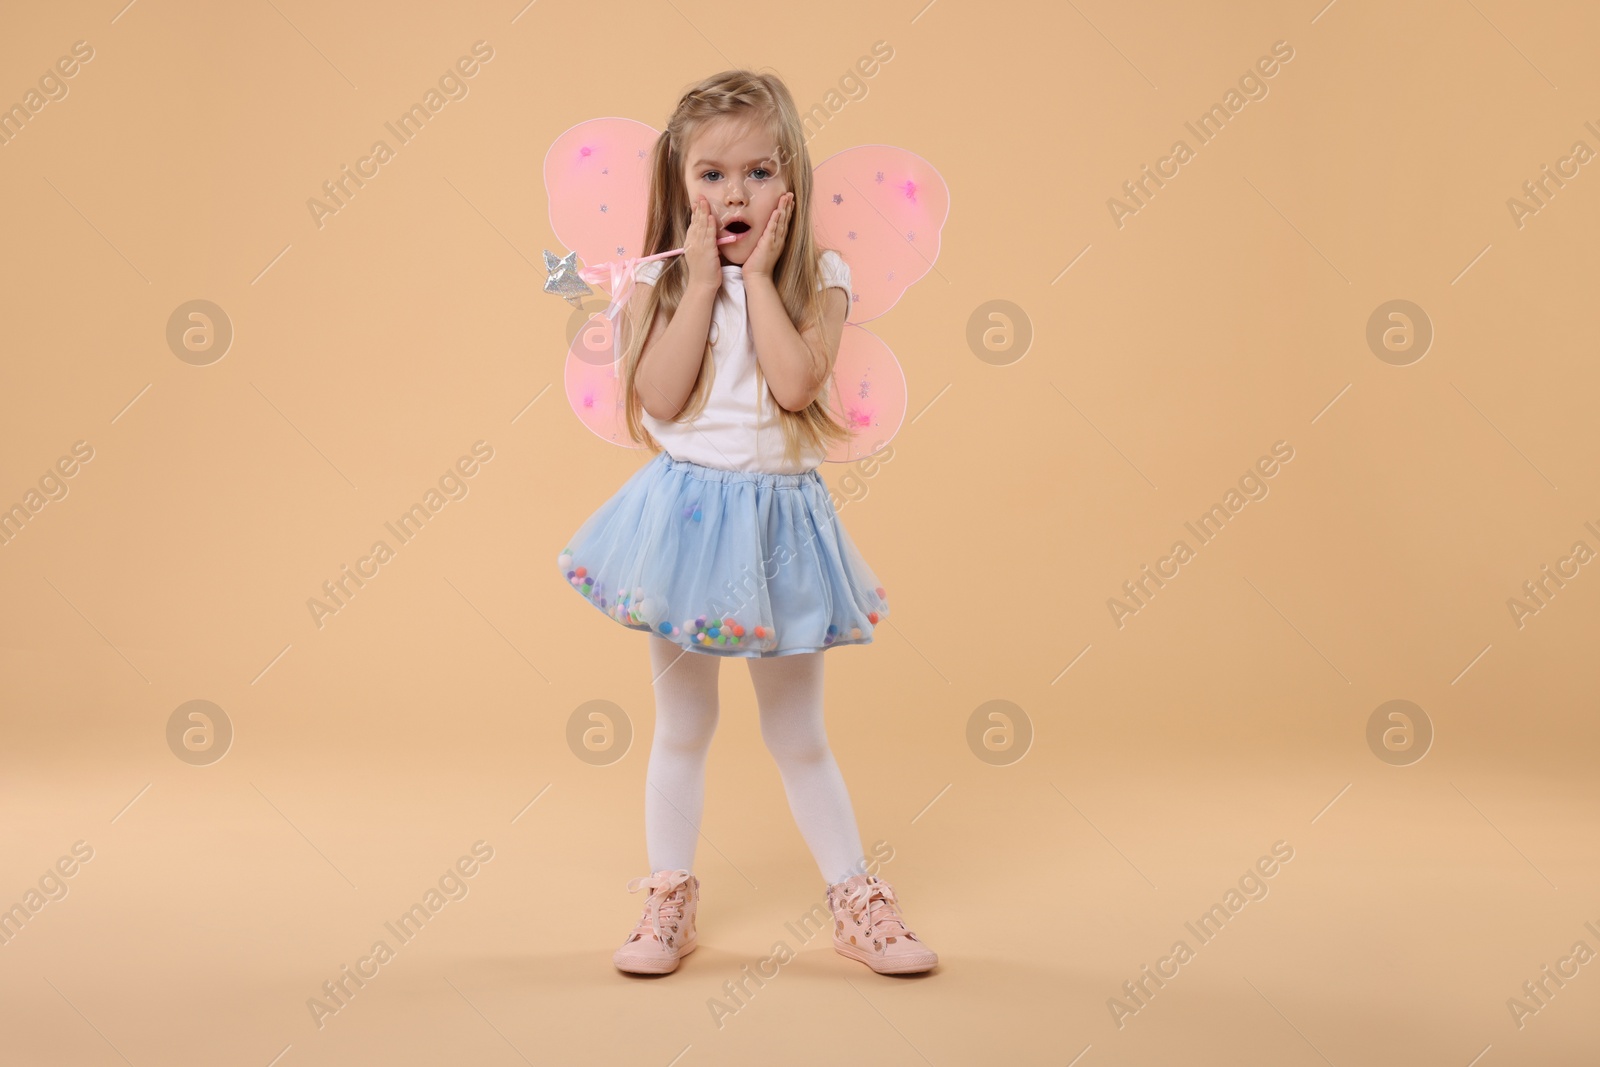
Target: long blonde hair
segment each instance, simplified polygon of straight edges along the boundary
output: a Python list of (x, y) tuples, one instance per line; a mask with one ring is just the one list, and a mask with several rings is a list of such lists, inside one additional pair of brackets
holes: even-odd
[[(682, 96), (653, 147), (647, 216), (642, 255), (647, 256), (685, 246), (692, 210), (684, 180), (685, 154), (694, 134), (710, 121), (727, 116), (762, 123), (777, 149), (779, 173), (795, 197), (784, 246), (771, 273), (782, 303), (799, 333), (822, 320), (821, 272), (811, 216), (813, 174), (802, 125), (789, 90), (777, 76), (732, 69), (708, 77)], [(682, 255), (667, 258), (636, 323), (622, 314), (625, 418), (631, 438), (659, 454), (661, 447), (644, 425), (636, 378), (643, 348), (658, 309), (671, 321), (687, 288), (688, 272)], [(807, 408), (794, 413), (773, 402), (785, 440), (785, 464), (797, 464), (802, 444), (825, 450), (850, 434), (830, 413), (832, 361), (817, 375), (825, 384)], [(692, 421), (704, 409), (716, 369), (709, 337), (696, 383), (674, 422)], [(758, 390), (768, 388), (757, 363)]]

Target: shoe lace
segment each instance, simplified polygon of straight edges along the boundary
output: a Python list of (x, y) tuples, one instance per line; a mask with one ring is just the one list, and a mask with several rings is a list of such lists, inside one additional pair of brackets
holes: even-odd
[(645, 906), (645, 911), (635, 929), (642, 933), (647, 924), (659, 940), (666, 941), (663, 924), (670, 925), (682, 921), (687, 895), (683, 888), (692, 876), (689, 871), (681, 869), (676, 871), (663, 870), (646, 877), (637, 877), (629, 881), (627, 889), (631, 893), (647, 887), (651, 891)]
[(876, 938), (887, 935), (909, 935), (910, 931), (899, 914), (897, 897), (891, 885), (875, 879), (858, 884), (843, 894), (842, 904), (857, 921), (865, 913), (866, 935)]

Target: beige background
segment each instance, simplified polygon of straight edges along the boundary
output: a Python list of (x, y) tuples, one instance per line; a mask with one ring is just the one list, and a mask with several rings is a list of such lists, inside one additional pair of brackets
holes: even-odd
[[(16, 1064), (823, 1063), (856, 1056), (887, 1064), (1578, 1064), (1600, 1057), (1600, 964), (1588, 963), (1519, 1028), (1506, 1002), (1582, 943), (1600, 952), (1595, 642), (1600, 585), (1591, 562), (1519, 628), (1507, 602), (1580, 542), (1600, 550), (1593, 310), (1600, 181), (1592, 161), (1519, 229), (1506, 202), (1581, 141), (1600, 151), (1599, 17), (1582, 3), (905, 4), (346, 4), (113, 2), (18, 8), (0, 39), (0, 102), (19, 101), (81, 39), (95, 55), (0, 153), (6, 211), (0, 505), (19, 503), (79, 440), (94, 453), (1, 552), (0, 905), (17, 904), (78, 841), (94, 854), (0, 951), (0, 1048)], [(540, 249), (555, 249), (539, 168), (553, 138), (588, 117), (626, 115), (658, 126), (686, 86), (731, 65), (775, 70), (799, 101), (835, 110), (809, 143), (814, 162), (863, 142), (904, 145), (937, 165), (953, 194), (938, 269), (871, 327), (899, 355), (916, 415), (872, 478), (826, 465), (844, 522), (894, 598), (874, 645), (827, 653), (830, 732), (867, 841), (894, 849), (883, 871), (942, 964), (930, 977), (885, 979), (785, 929), (822, 891), (758, 733), (748, 672), (726, 663), (700, 855), (702, 948), (668, 979), (627, 979), (609, 961), (643, 901), (623, 884), (645, 870), (641, 798), (653, 716), (645, 645), (566, 590), (553, 565), (565, 538), (646, 458), (590, 436), (558, 392), (569, 306), (541, 292)], [(305, 204), (480, 39), (495, 51), (457, 99), (319, 230)], [(305, 606), (480, 439), (494, 451), (455, 500), (320, 629)], [(494, 851), (450, 904), (319, 1030), (306, 1005), (479, 840)], [(1281, 440), (1294, 458), (1121, 629), (1106, 606)], [(167, 347), (168, 317), (195, 298), (220, 305), (236, 332), (224, 359), (194, 367)], [(1365, 340), (1370, 316), (1397, 298), (1418, 304), (1435, 330), (1426, 356), (1402, 367), (1380, 360)], [(224, 759), (195, 767), (168, 748), (167, 721), (188, 700), (214, 701), (235, 731)], [(1368, 746), (1368, 719), (1395, 698), (1420, 706), (1435, 734), (1422, 760), (1393, 766)], [(617, 704), (634, 734), (620, 759), (592, 767), (567, 747), (568, 718), (591, 699)], [(1295, 52), (1214, 142), (1198, 147), (1185, 129), (1281, 40)], [(1277, 841), (1295, 853), (1209, 945), (1186, 931)], [(1120, 229), (1106, 202), (1183, 136), (1196, 156)], [(717, 1027), (707, 1003), (783, 938), (799, 955)], [(1195, 955), (1119, 1029), (1107, 1003), (1182, 938)], [(980, 359), (967, 334), (992, 300), (1014, 303), (1032, 344)], [(992, 699), (1014, 703), (1009, 765), (985, 763), (966, 740), (973, 713)], [(870, 79), (850, 75), (878, 40), (894, 50)]]

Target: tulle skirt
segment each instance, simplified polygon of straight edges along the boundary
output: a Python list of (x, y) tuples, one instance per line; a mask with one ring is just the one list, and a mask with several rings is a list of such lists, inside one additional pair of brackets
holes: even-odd
[(663, 451), (643, 466), (575, 532), (557, 561), (563, 578), (595, 607), (626, 628), (652, 632), (691, 651), (743, 658), (782, 656), (853, 644), (871, 644), (876, 624), (888, 615), (887, 593), (855, 547), (837, 516), (826, 486), (815, 469), (798, 475), (725, 470), (674, 459)]

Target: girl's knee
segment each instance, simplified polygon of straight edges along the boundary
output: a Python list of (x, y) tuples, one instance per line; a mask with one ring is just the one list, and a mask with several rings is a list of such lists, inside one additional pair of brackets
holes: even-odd
[(809, 732), (800, 733), (763, 727), (763, 740), (771, 755), (780, 763), (813, 764), (831, 759), (831, 751), (825, 736), (819, 736)]
[(663, 716), (658, 708), (655, 737), (653, 744), (669, 750), (692, 753), (704, 751), (709, 748), (718, 724), (719, 716), (716, 711), (690, 716)]

